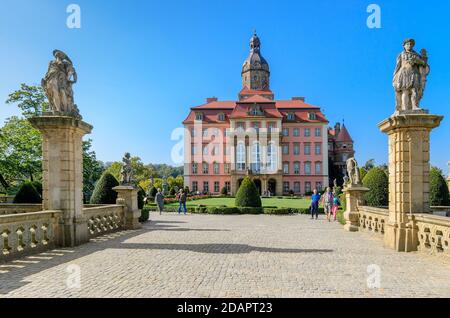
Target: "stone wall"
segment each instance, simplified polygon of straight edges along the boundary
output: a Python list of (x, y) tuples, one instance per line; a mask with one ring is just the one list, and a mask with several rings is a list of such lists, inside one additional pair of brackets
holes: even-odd
[(123, 205), (100, 205), (102, 206), (88, 207), (83, 208), (83, 213), (86, 219), (87, 219), (89, 235), (90, 238), (123, 229), (124, 228), (125, 206)]
[(20, 204), (2, 203), (4, 204), (0, 204), (0, 215), (15, 214), (22, 213), (35, 212), (42, 211), (42, 204)]

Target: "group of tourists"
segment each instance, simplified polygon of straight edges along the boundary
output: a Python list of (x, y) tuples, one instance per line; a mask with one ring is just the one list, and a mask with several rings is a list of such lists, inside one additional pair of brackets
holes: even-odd
[[(186, 203), (187, 199), (187, 195), (183, 189), (180, 189), (178, 193), (176, 194), (176, 198), (179, 203), (178, 214), (181, 214), (182, 210), (186, 216), (187, 212)], [(163, 214), (162, 213), (164, 209), (164, 195), (159, 187), (155, 196), (155, 203), (159, 214)]]
[(337, 193), (332, 192), (330, 187), (327, 187), (325, 192), (322, 196), (318, 193), (317, 189), (314, 189), (311, 198), (310, 213), (311, 211), (311, 219), (318, 219), (319, 203), (321, 202), (324, 209), (324, 212), (328, 221), (331, 222), (332, 216), (335, 222), (336, 218), (337, 211), (340, 205), (340, 201)]

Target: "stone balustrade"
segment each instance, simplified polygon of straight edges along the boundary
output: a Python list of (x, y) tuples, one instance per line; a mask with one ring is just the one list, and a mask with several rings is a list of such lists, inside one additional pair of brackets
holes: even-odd
[(16, 204), (2, 203), (4, 204), (0, 204), (0, 215), (17, 214), (21, 213), (36, 212), (41, 211), (43, 210), (42, 205), (43, 204)]
[(83, 208), (83, 214), (87, 221), (89, 236), (91, 238), (107, 233), (116, 231), (122, 229), (124, 225), (124, 218), (125, 206), (121, 205), (96, 205), (98, 206)]
[(389, 212), (387, 209), (371, 207), (367, 206), (358, 206), (359, 222), (359, 229), (364, 231), (368, 231), (382, 235), (384, 235), (385, 225), (387, 221), (389, 216)]
[(427, 214), (415, 214), (413, 218), (414, 219), (416, 228), (418, 232), (418, 250), (424, 252), (436, 255), (442, 255), (450, 257), (450, 218), (446, 217)]
[(62, 216), (62, 211), (41, 211), (34, 212), (0, 215), (0, 261), (4, 261), (52, 248), (57, 244), (60, 235), (59, 228), (59, 223)]

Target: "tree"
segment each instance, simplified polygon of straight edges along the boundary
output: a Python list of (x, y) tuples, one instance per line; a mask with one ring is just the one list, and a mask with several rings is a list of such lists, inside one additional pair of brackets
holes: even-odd
[(360, 177), (362, 181), (366, 175), (368, 171), (367, 172), (366, 168), (362, 167), (360, 169)]
[(226, 186), (224, 186), (223, 188), (222, 186), (221, 193), (223, 195), (227, 195), (228, 194), (228, 190)]
[(446, 180), (444, 178), (442, 170), (436, 167), (431, 167), (430, 172), (430, 206), (444, 206), (450, 204), (449, 191)]
[(114, 187), (119, 185), (119, 183), (115, 177), (109, 173), (104, 173), (96, 184), (91, 198), (90, 199), (90, 204), (115, 204), (117, 197), (117, 192), (113, 190)]
[(40, 86), (30, 86), (22, 83), (20, 89), (11, 93), (6, 101), (7, 104), (16, 104), (21, 110), (23, 115), (27, 118), (40, 115), (49, 108), (49, 104), (44, 92), (43, 88)]
[(157, 192), (157, 188), (155, 188), (154, 186), (150, 189), (149, 193), (150, 197), (154, 198), (156, 196)]
[(20, 204), (37, 204), (42, 202), (42, 199), (38, 192), (33, 185), (32, 182), (26, 181), (20, 186), (20, 187), (19, 191), (17, 193), (14, 198), (13, 203)]
[(384, 206), (388, 205), (388, 177), (383, 169), (377, 167), (370, 170), (366, 175), (363, 180), (363, 185), (370, 190), (365, 194), (365, 198), (367, 205), (376, 207), (380, 206)]
[(261, 200), (257, 187), (253, 181), (250, 177), (246, 176), (243, 180), (240, 187), (236, 194), (235, 203), (236, 207), (262, 207)]
[(89, 139), (85, 141), (84, 140), (82, 145), (83, 149), (83, 190), (85, 202), (89, 201), (95, 186), (95, 183), (99, 180), (101, 176), (104, 171), (104, 167), (102, 161), (97, 160), (95, 152), (91, 150), (93, 140)]
[(375, 159), (371, 159), (367, 161), (363, 167), (365, 170), (367, 172), (372, 169), (375, 168)]
[(9, 185), (14, 182), (19, 182), (25, 179), (33, 180), (39, 179), (42, 171), (42, 165), (41, 161), (42, 155), (42, 150), (41, 146), (42, 140), (40, 132), (36, 129), (32, 127), (28, 120), (14, 116), (7, 119), (4, 126), (0, 130), (0, 173), (5, 181)]

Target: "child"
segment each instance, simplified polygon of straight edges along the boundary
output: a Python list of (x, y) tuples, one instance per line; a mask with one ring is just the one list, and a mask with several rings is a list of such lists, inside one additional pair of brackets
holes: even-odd
[(337, 211), (340, 205), (340, 201), (338, 196), (335, 194), (333, 199), (333, 203), (332, 212), (334, 219), (334, 221), (336, 221), (336, 217)]

